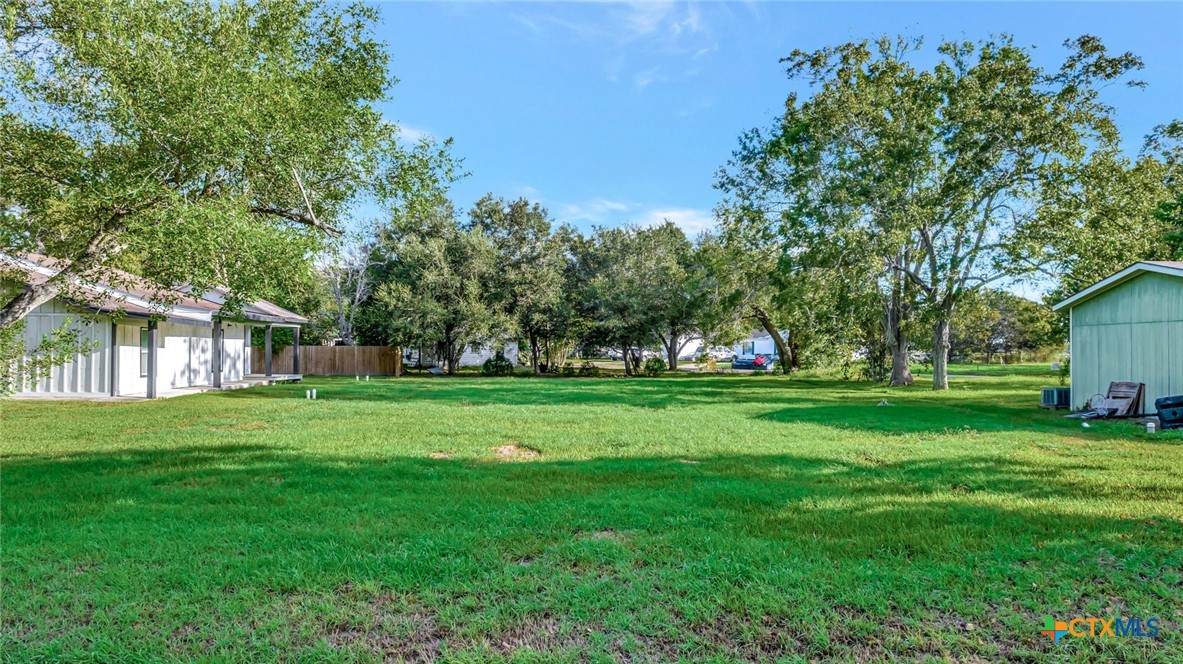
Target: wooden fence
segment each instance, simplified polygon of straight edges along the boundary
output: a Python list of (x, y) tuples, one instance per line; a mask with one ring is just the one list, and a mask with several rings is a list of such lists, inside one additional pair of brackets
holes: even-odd
[[(401, 352), (397, 349), (384, 346), (300, 346), (300, 373), (307, 375), (351, 375), (396, 376), (401, 368)], [(272, 372), (276, 374), (293, 373), (293, 347), (289, 346), (273, 354)], [(265, 360), (263, 347), (253, 347), (251, 354), (252, 373), (261, 374), (265, 372)]]

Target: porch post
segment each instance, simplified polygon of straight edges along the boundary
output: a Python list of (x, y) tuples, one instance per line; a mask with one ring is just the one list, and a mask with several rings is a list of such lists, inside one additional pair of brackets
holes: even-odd
[(156, 398), (157, 394), (157, 370), (158, 360), (157, 355), (158, 337), (157, 320), (149, 320), (148, 325), (148, 347), (147, 370), (147, 398), (152, 399)]
[(222, 385), (222, 349), (223, 335), (222, 322), (219, 318), (213, 321), (211, 361), (212, 385), (216, 389), (220, 389)]
[(265, 326), (265, 347), (264, 351), (265, 355), (265, 375), (269, 377), (273, 375), (272, 360), (272, 326), (269, 324)]
[(110, 345), (110, 380), (109, 393), (112, 397), (117, 396), (118, 355), (118, 346), (117, 333), (118, 325), (116, 321), (112, 320), (111, 324)]
[(293, 328), (293, 350), (292, 373), (297, 374), (301, 374), (300, 357), (300, 335), (301, 329), (299, 325)]

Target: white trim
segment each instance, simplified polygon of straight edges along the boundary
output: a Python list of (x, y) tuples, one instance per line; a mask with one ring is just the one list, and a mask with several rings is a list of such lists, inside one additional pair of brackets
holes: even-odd
[(1073, 369), (1073, 357), (1076, 351), (1073, 341), (1074, 321), (1073, 309), (1069, 309), (1069, 388), (1070, 392), (1069, 403), (1069, 410), (1075, 409), (1075, 397), (1076, 391), (1074, 385), (1074, 378), (1076, 373)]
[(1144, 272), (1152, 272), (1174, 276), (1183, 277), (1183, 267), (1176, 267), (1150, 262), (1138, 262), (1100, 281), (1071, 297), (1053, 305), (1053, 311), (1058, 311), (1066, 307), (1070, 307), (1078, 303), (1091, 298)]

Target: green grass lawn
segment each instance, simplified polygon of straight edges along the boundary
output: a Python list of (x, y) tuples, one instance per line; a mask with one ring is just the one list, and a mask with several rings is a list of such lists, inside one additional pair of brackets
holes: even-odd
[[(910, 389), (762, 375), (619, 379), (483, 378), (336, 379), (140, 403), (0, 402), (1, 652), (5, 661), (172, 659), (342, 661), (418, 659), (629, 661), (801, 659), (1118, 660), (1181, 661), (1183, 654), (1183, 432), (1146, 435), (1130, 423), (1081, 424), (1037, 408), (1040, 386), (1057, 384), (1049, 372), (1032, 369), (1014, 377), (992, 369), (989, 376), (954, 379), (947, 393)], [(1048, 613), (1063, 621), (1078, 616), (1160, 618), (1159, 638), (1065, 638), (1057, 645), (1038, 633)], [(315, 386), (320, 400), (302, 399)]]

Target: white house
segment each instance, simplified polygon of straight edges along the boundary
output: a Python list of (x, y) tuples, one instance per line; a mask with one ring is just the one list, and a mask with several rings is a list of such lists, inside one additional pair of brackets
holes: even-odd
[[(738, 358), (753, 358), (758, 355), (766, 355), (779, 357), (779, 352), (771, 335), (766, 330), (753, 330), (749, 337), (734, 344), (733, 349)], [(779, 330), (782, 339), (788, 340), (788, 331)]]
[[(51, 370), (50, 375), (23, 385), (18, 394), (90, 397), (131, 395), (154, 398), (163, 390), (200, 386), (222, 388), (224, 383), (246, 379), (250, 373), (251, 337), (261, 331), (265, 336), (264, 352), (270, 361), (272, 328), (291, 327), (298, 351), (300, 326), (308, 319), (264, 300), (248, 303), (241, 312), (223, 312), (226, 293), (217, 289), (200, 295), (180, 289), (173, 293), (172, 302), (164, 303), (134, 275), (118, 273), (118, 285), (75, 281), (70, 288), (77, 300), (64, 296), (37, 307), (25, 319), (26, 344), (31, 350), (45, 335), (67, 323), (81, 332), (82, 339), (94, 342), (93, 350)], [(55, 258), (34, 254), (16, 256), (0, 253), (0, 269), (22, 271), (27, 284), (41, 283), (59, 274)], [(269, 360), (263, 378), (299, 380), (298, 360), (293, 375), (271, 376)]]
[[(518, 366), (519, 347), (516, 340), (506, 340), (495, 344), (487, 341), (474, 342), (467, 345), (462, 349), (457, 360), (457, 366), (461, 367), (472, 366), (482, 366), (486, 360), (493, 358), (499, 350), (514, 367)], [(413, 366), (420, 365), (420, 350), (416, 348), (407, 348), (404, 352), (404, 361), (407, 366)], [(432, 349), (423, 348), (422, 353), (422, 361), (421, 366), (435, 366), (443, 364), (443, 359), (434, 357)]]

